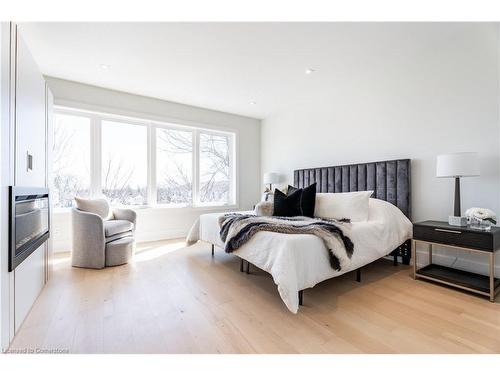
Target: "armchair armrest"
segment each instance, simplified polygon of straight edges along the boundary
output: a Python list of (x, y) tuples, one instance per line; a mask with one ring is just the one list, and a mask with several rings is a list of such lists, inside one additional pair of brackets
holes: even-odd
[(124, 209), (115, 208), (113, 211), (114, 218), (117, 220), (126, 220), (131, 222), (134, 224), (134, 228), (135, 230), (136, 223), (136, 219), (137, 215), (135, 211), (131, 209)]
[(73, 208), (72, 211), (72, 235), (73, 239), (72, 260), (72, 265), (77, 267), (98, 268), (103, 268), (105, 265), (105, 237), (103, 220), (99, 215), (92, 213), (83, 211)]

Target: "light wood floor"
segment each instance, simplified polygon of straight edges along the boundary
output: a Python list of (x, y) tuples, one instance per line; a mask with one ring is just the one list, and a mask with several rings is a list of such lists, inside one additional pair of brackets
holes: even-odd
[(390, 261), (381, 260), (364, 268), (362, 283), (357, 283), (352, 273), (322, 283), (304, 293), (304, 304), (296, 316), (286, 309), (270, 276), (254, 267), (252, 275), (239, 273), (239, 258), (217, 250), (215, 258), (211, 258), (209, 245), (200, 243), (187, 249), (180, 241), (165, 241), (139, 245), (138, 254), (133, 264), (100, 270), (84, 270), (70, 267), (67, 255), (57, 257), (52, 279), (42, 292), (11, 346), (17, 348), (67, 349), (77, 353), (374, 353), (500, 353), (500, 304), (489, 302), (485, 299), (422, 281), (414, 281), (410, 276), (410, 266), (393, 267)]

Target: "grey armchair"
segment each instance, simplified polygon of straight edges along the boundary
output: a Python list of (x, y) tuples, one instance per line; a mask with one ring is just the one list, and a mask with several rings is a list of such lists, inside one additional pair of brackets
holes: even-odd
[(73, 207), (72, 212), (73, 242), (72, 257), (72, 266), (78, 267), (100, 269), (106, 267), (119, 265), (127, 263), (133, 256), (135, 249), (135, 240), (136, 214), (133, 210), (127, 209), (114, 209), (109, 220), (105, 220), (97, 213), (81, 210)]

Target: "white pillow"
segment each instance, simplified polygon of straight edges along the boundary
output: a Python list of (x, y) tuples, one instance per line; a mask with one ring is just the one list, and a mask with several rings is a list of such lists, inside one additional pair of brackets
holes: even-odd
[(373, 193), (373, 191), (357, 191), (359, 192), (336, 193), (317, 193), (316, 196), (314, 216), (317, 217), (331, 219), (349, 219), (353, 222), (367, 221), (369, 213), (369, 198)]
[(89, 212), (99, 215), (103, 220), (109, 220), (112, 216), (112, 212), (110, 207), (106, 199), (88, 199), (77, 197), (75, 197), (76, 205), (78, 209), (82, 211)]

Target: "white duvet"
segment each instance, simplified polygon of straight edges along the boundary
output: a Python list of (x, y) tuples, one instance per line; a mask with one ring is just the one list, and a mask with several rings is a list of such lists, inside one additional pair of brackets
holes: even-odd
[[(396, 206), (384, 201), (371, 198), (369, 204), (369, 217), (367, 222), (353, 222), (350, 237), (354, 245), (354, 251), (350, 266), (339, 272), (332, 269), (329, 262), (327, 251), (323, 242), (320, 238), (309, 234), (285, 234), (269, 232), (259, 232), (238, 250), (233, 253), (271, 274), (283, 301), (291, 312), (297, 313), (299, 304), (298, 297), (298, 291), (312, 287), (318, 283), (356, 269), (387, 255), (412, 236), (412, 224), (408, 219)], [(202, 214), (192, 227), (188, 237), (188, 242), (202, 240), (223, 248), (219, 235), (218, 217), (226, 213)]]

